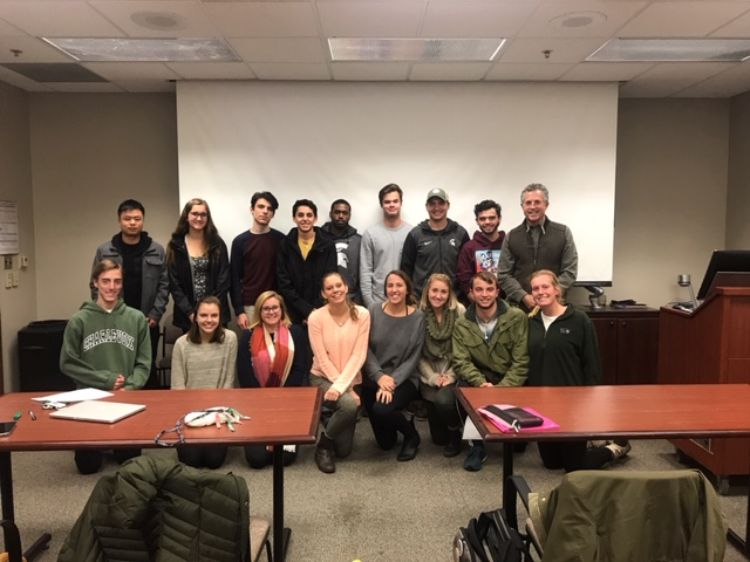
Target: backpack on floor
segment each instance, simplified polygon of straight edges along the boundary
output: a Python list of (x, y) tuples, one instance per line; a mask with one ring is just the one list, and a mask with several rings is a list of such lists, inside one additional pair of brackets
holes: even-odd
[(510, 527), (507, 523), (502, 508), (488, 512), (484, 512), (477, 518), (472, 518), (466, 526), (460, 528), (453, 540), (453, 554), (454, 562), (525, 562), (529, 560), (528, 551), (528, 546), (517, 530)]

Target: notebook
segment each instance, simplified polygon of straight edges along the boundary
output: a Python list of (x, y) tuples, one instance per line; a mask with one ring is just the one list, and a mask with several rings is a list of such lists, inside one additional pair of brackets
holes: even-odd
[(144, 410), (146, 406), (142, 404), (136, 404), (102, 401), (97, 400), (93, 401), (83, 401), (54, 412), (49, 415), (54, 418), (105, 423), (111, 424)]

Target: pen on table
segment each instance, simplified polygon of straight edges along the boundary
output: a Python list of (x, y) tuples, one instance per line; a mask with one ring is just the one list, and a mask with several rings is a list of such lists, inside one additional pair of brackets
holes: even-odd
[(36, 414), (32, 411), (34, 410), (29, 410), (29, 416), (33, 422), (37, 420)]

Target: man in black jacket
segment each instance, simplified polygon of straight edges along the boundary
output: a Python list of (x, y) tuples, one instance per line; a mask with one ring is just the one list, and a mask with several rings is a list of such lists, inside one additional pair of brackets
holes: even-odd
[(337, 271), (337, 257), (334, 243), (314, 224), (317, 220), (317, 207), (310, 199), (300, 199), (293, 204), (293, 219), (297, 227), (291, 229), (280, 245), (277, 263), (277, 280), (280, 293), (285, 300), (293, 323), (306, 323), (307, 318), (314, 309), (323, 305), (321, 292), (323, 276), (327, 273)]

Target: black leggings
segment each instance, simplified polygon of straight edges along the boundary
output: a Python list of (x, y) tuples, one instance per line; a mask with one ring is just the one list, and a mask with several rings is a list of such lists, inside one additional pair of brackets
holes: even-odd
[(562, 468), (567, 472), (598, 469), (608, 462), (613, 461), (613, 454), (606, 446), (587, 448), (587, 441), (571, 441), (569, 442), (539, 442), (538, 446), (540, 455), (544, 466), (549, 469), (557, 469)]
[(177, 450), (178, 459), (185, 464), (197, 468), (201, 468), (216, 469), (222, 466), (227, 455), (228, 447), (224, 446), (179, 446)]
[(377, 385), (368, 384), (362, 386), (362, 400), (364, 405), (378, 445), (385, 450), (390, 450), (396, 444), (398, 431), (407, 436), (412, 436), (415, 430), (412, 423), (405, 418), (401, 410), (407, 408), (411, 401), (419, 398), (419, 393), (415, 385), (407, 380), (395, 389), (392, 401), (388, 404), (381, 403), (376, 400), (376, 396), (378, 389)]
[[(104, 451), (97, 449), (75, 449), (74, 454), (75, 463), (80, 474), (92, 474), (98, 472), (103, 463)], [(141, 449), (114, 449), (114, 458), (120, 464), (141, 454)]]

